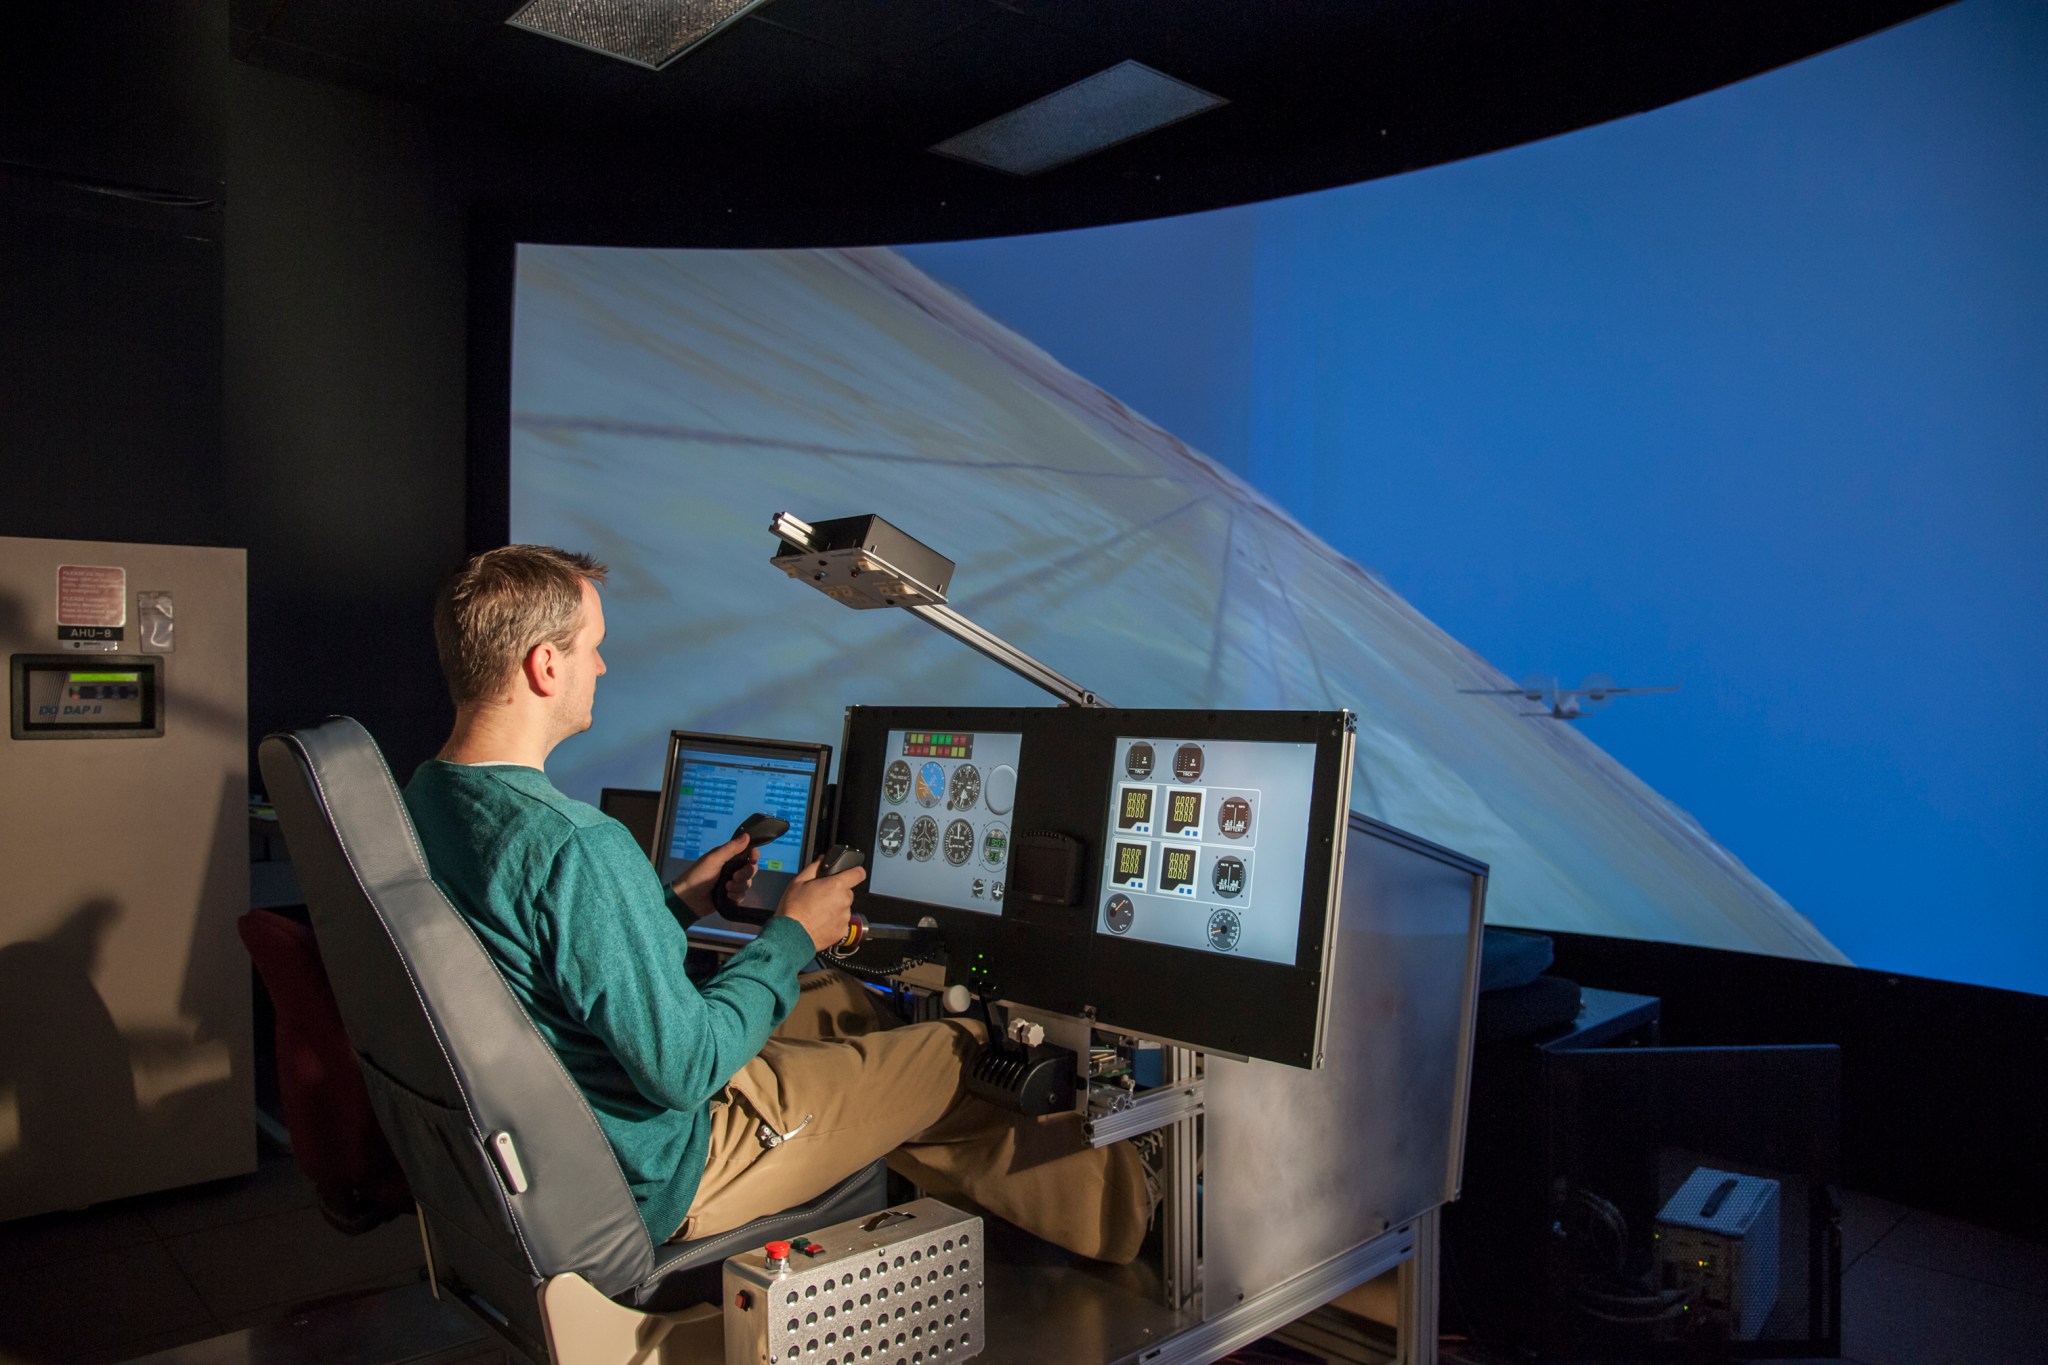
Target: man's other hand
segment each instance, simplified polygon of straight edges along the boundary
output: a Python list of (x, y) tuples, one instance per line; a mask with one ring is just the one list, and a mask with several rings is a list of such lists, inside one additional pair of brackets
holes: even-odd
[(708, 851), (692, 864), (670, 888), (700, 919), (714, 910), (711, 894), (722, 870), (729, 861), (744, 856), (745, 860), (726, 881), (726, 890), (733, 902), (742, 902), (751, 886), (759, 858), (758, 849), (752, 848), (744, 835), (737, 835), (724, 845)]
[(866, 868), (858, 867), (830, 877), (818, 877), (820, 861), (814, 861), (803, 869), (784, 893), (777, 912), (795, 920), (808, 932), (816, 948), (822, 952), (844, 940), (850, 920), (854, 889), (866, 879)]

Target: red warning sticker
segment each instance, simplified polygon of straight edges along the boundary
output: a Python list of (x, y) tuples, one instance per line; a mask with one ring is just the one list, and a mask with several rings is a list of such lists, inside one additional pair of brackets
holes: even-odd
[(57, 570), (56, 620), (59, 626), (120, 627), (126, 624), (126, 570), (121, 567), (62, 565)]

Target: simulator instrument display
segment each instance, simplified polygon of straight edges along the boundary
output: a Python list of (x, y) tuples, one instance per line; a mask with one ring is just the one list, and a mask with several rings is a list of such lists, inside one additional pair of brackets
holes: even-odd
[[(750, 815), (760, 812), (789, 822), (787, 831), (761, 847), (758, 869), (743, 906), (772, 910), (807, 858), (830, 751), (824, 747), (679, 734), (673, 735), (662, 806), (664, 832), (659, 865), (664, 880), (674, 880), (686, 865), (728, 841)], [(893, 834), (900, 848), (904, 835), (900, 819)]]
[(969, 733), (954, 731), (892, 730), (888, 732), (869, 888), (877, 894), (989, 915), (1001, 914), (1008, 871), (1009, 818), (1015, 797), (1022, 736), (1018, 733)]
[(1317, 746), (1308, 743), (1120, 737), (1111, 781), (1110, 826), (1104, 833), (1104, 869), (1097, 931), (1196, 951), (1229, 953), (1290, 965), (1296, 962)]

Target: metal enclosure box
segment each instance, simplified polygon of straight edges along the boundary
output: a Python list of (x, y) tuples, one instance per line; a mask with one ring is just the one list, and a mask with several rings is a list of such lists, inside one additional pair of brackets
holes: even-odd
[(812, 585), (846, 606), (862, 609), (943, 605), (955, 567), (954, 563), (877, 515), (862, 515), (819, 522), (811, 526), (813, 548), (805, 551), (784, 543), (771, 557), (771, 562), (792, 578)]
[(1665, 1287), (1691, 1292), (1700, 1313), (1725, 1314), (1735, 1339), (1754, 1340), (1762, 1331), (1779, 1298), (1780, 1186), (1777, 1180), (1702, 1167), (1695, 1169), (1658, 1215), (1657, 1248), (1661, 1280)]
[(929, 1197), (822, 1228), (807, 1237), (818, 1253), (793, 1252), (784, 1269), (773, 1269), (760, 1246), (727, 1260), (724, 1269), (725, 1365), (943, 1365), (979, 1355), (987, 1333), (982, 1294), (984, 1254), (982, 1220)]
[[(9, 657), (63, 653), (58, 608), (59, 566), (126, 570), (106, 605), (125, 607), (125, 624), (97, 637), (119, 652), (76, 651), (79, 670), (137, 669), (155, 675), (161, 731), (66, 739), (0, 739), (0, 866), (6, 869), (7, 893), (0, 901), (0, 1221), (249, 1172), (255, 1168), (251, 1046), (251, 968), (234, 926), (249, 904), (245, 558), (243, 550), (0, 538), (0, 646)], [(142, 638), (136, 596), (166, 593), (175, 605), (175, 636)]]
[(1205, 1317), (1212, 1318), (1456, 1197), (1460, 1181), (1487, 868), (1470, 859), (1353, 812), (1343, 867), (1321, 1070), (1209, 1058), (1206, 1068), (1206, 1156), (1202, 1224)]

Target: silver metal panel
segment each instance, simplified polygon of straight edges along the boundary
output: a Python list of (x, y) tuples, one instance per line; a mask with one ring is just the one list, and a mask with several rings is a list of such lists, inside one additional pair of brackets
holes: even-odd
[(1312, 1072), (1265, 1063), (1210, 1060), (1207, 1068), (1204, 1239), (1207, 1312), (1213, 1315), (1275, 1288), (1330, 1256), (1399, 1226), (1454, 1196), (1470, 1058), (1470, 1033), (1483, 898), (1475, 865), (1431, 852), (1354, 819), (1346, 857), (1322, 1069)]

